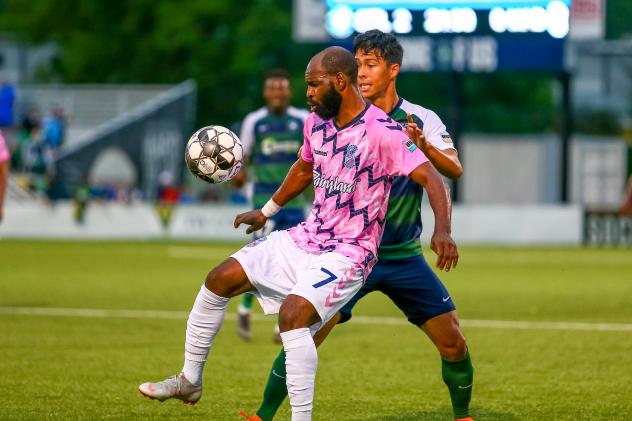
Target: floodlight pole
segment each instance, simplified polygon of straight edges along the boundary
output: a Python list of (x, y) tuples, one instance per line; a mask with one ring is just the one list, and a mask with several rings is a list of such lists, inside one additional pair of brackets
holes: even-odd
[(573, 130), (573, 114), (571, 92), (571, 76), (570, 72), (566, 71), (560, 74), (560, 79), (562, 91), (561, 118), (560, 132), (561, 144), (560, 179), (560, 199), (561, 203), (565, 204), (569, 202), (569, 164), (570, 140)]
[[(463, 72), (453, 71), (450, 74), (450, 120), (448, 130), (452, 138), (455, 149), (459, 152), (461, 160), (463, 159), (460, 149), (460, 142), (463, 126), (464, 94), (464, 76)], [(455, 203), (459, 202), (459, 191), (460, 179), (452, 183), (451, 197), (453, 202)]]

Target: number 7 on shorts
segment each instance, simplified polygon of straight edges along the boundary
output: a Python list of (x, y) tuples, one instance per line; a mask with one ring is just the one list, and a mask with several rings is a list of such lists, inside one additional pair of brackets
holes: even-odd
[(314, 288), (318, 288), (323, 286), (337, 279), (336, 275), (335, 275), (331, 272), (325, 268), (321, 267), (320, 270), (329, 276), (325, 279), (312, 285)]

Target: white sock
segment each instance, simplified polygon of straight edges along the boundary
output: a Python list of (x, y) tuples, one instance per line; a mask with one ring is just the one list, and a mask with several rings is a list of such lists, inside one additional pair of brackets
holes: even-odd
[(204, 366), (214, 338), (219, 329), (221, 328), (229, 299), (217, 295), (210, 291), (203, 284), (197, 296), (187, 322), (185, 349), (185, 359), (182, 371), (188, 381), (195, 385), (199, 385), (201, 383)]
[(240, 303), (238, 306), (237, 310), (239, 315), (249, 315), (251, 312), (251, 310)]
[(318, 358), (315, 344), (311, 335), (309, 328), (302, 328), (280, 333), (286, 355), (286, 380), (289, 398), (292, 409), (292, 421), (311, 421), (312, 415), (315, 377), (318, 363)]

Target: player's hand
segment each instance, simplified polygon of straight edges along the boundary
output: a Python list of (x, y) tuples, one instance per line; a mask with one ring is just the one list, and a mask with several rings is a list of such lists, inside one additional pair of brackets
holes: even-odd
[(258, 209), (251, 211), (247, 212), (237, 215), (234, 222), (234, 227), (237, 228), (243, 223), (244, 224), (251, 225), (246, 229), (246, 234), (250, 234), (262, 228), (265, 224), (268, 218), (261, 212), (262, 211)]
[(236, 174), (235, 174), (231, 180), (232, 186), (238, 189), (242, 187), (246, 183), (247, 179), (247, 174), (246, 170), (243, 168)]
[(427, 150), (429, 144), (424, 135), (422, 131), (419, 127), (413, 120), (411, 115), (407, 113), (407, 131), (410, 138), (421, 151), (424, 152)]
[(433, 234), (430, 245), (432, 250), (437, 254), (437, 260), (436, 267), (440, 270), (444, 270), (448, 273), (451, 268), (456, 268), (458, 261), (458, 252), (456, 244), (448, 232), (437, 232), (436, 230)]

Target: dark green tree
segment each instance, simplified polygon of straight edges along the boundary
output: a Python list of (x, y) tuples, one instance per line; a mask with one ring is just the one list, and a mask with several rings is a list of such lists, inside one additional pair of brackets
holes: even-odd
[[(67, 0), (6, 0), (0, 20), (0, 28), (19, 39), (34, 42), (55, 41), (60, 47), (60, 56), (51, 72), (45, 72), (66, 83), (175, 83), (191, 78), (197, 80), (199, 91), (198, 116), (200, 123), (230, 124), (260, 104), (261, 75), (270, 67), (285, 67), (293, 74), (302, 75), (307, 60), (316, 49), (290, 43), (291, 36), (291, 0), (247, 0), (238, 4), (230, 0), (181, 0), (177, 2), (156, 0), (128, 0), (124, 2)], [(298, 101), (303, 96), (302, 89), (294, 89)]]
[[(175, 83), (191, 78), (196, 80), (199, 88), (198, 124), (231, 124), (261, 104), (261, 76), (269, 67), (286, 67), (294, 77), (294, 103), (302, 104), (304, 95), (303, 74), (307, 60), (323, 45), (299, 45), (291, 42), (291, 0), (245, 0), (236, 4), (233, 0), (127, 0), (123, 2), (70, 0), (1, 0), (0, 27), (3, 33), (30, 42), (57, 42), (60, 54), (52, 69), (43, 74), (52, 79), (68, 83)], [(534, 132), (553, 129), (558, 107), (553, 96), (556, 83), (554, 75), (522, 74), (465, 75), (463, 82), (465, 96), (464, 127), (465, 131), (510, 132)], [(451, 81), (447, 74), (403, 74), (400, 79), (400, 91), (409, 99), (434, 109), (449, 122)], [(607, 33), (609, 38), (616, 38), (631, 33), (629, 22), (632, 17), (632, 3), (628, 0), (609, 0), (607, 6)]]
[(630, 22), (632, 19), (632, 2), (628, 0), (606, 0), (606, 37), (609, 39), (617, 39), (632, 36), (632, 26)]

